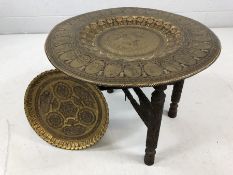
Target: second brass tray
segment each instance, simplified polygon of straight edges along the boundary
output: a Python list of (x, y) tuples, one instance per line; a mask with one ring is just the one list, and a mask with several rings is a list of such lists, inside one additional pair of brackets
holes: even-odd
[(94, 144), (102, 137), (106, 130), (108, 123), (108, 108), (104, 97), (99, 89), (95, 85), (74, 79), (57, 70), (51, 70), (43, 73), (36, 77), (29, 85), (25, 95), (25, 111), (30, 124), (39, 136), (54, 146), (66, 149), (84, 149)]

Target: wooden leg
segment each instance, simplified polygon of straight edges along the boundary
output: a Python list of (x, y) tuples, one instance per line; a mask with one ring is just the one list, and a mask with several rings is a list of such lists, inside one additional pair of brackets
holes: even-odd
[(171, 98), (171, 102), (169, 110), (168, 115), (170, 118), (175, 118), (177, 116), (177, 112), (178, 104), (180, 100), (183, 86), (184, 82), (184, 80), (182, 80), (177, 82), (176, 82), (173, 87), (172, 97)]
[(113, 93), (114, 92), (114, 88), (111, 88), (102, 86), (98, 86), (98, 88), (102, 91), (108, 90), (106, 91), (109, 93)]
[(159, 87), (155, 87), (155, 91), (152, 94), (151, 100), (151, 104), (153, 109), (154, 115), (149, 122), (147, 128), (148, 126), (147, 134), (146, 145), (144, 161), (146, 165), (153, 165), (156, 152), (156, 150), (158, 142), (160, 129), (162, 117), (163, 109), (166, 95), (165, 95), (164, 91), (166, 88), (166, 86), (157, 86)]
[(107, 92), (109, 93), (113, 93), (115, 91), (112, 89), (108, 89)]
[(166, 94), (165, 96), (164, 90), (166, 89), (166, 85), (162, 85), (164, 86), (159, 86), (155, 87), (155, 91), (152, 93), (151, 102), (149, 100), (140, 88), (133, 88), (139, 99), (139, 103), (135, 100), (131, 94), (128, 89), (123, 89), (124, 92), (127, 97), (130, 101), (132, 105), (135, 109), (138, 114), (147, 127), (147, 132), (146, 147), (145, 152), (144, 161), (146, 165), (153, 165), (154, 163), (154, 159), (158, 142), (160, 128), (161, 122), (164, 103)]

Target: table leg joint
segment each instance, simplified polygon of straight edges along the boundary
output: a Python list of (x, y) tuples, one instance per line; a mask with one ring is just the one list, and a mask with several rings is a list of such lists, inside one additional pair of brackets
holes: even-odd
[(180, 100), (183, 87), (184, 81), (185, 80), (180, 80), (182, 81), (175, 82), (173, 86), (173, 88), (171, 100), (172, 102), (170, 103), (170, 107), (168, 112), (168, 116), (171, 118), (175, 118), (177, 116), (177, 112), (178, 104)]

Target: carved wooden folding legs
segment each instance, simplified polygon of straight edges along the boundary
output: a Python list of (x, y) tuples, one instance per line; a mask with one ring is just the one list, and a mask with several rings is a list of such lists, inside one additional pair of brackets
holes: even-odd
[(166, 94), (165, 96), (164, 90), (166, 89), (166, 85), (161, 85), (163, 86), (159, 86), (155, 87), (155, 91), (152, 93), (151, 102), (149, 100), (140, 88), (133, 88), (139, 99), (139, 103), (135, 100), (131, 94), (128, 89), (123, 89), (124, 92), (127, 97), (128, 98), (138, 114), (143, 121), (147, 127), (147, 134), (146, 145), (144, 161), (146, 165), (153, 165), (154, 163), (154, 159), (156, 152), (157, 145), (158, 141), (161, 122), (164, 103)]
[(154, 113), (154, 117), (152, 119), (149, 123), (147, 134), (146, 147), (145, 153), (146, 152), (144, 159), (145, 164), (150, 165), (152, 165), (154, 162), (154, 157), (156, 153), (156, 151), (159, 135), (162, 117), (163, 109), (166, 95), (165, 95), (164, 91), (166, 88), (166, 86), (157, 86), (159, 87), (155, 87), (155, 91), (152, 93), (151, 102), (152, 108)]
[(180, 80), (182, 81), (175, 82), (173, 88), (172, 96), (171, 98), (171, 102), (169, 110), (168, 115), (170, 118), (175, 118), (177, 116), (177, 112), (178, 104), (179, 103), (182, 91), (184, 82), (184, 80)]

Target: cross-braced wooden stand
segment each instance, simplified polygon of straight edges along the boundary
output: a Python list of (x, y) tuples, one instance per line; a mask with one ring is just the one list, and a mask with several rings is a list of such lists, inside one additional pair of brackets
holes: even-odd
[[(147, 127), (147, 131), (146, 146), (145, 152), (144, 161), (146, 165), (153, 165), (157, 147), (160, 129), (163, 111), (164, 104), (166, 95), (164, 92), (166, 90), (167, 86), (168, 85), (161, 85), (153, 87), (155, 88), (151, 95), (151, 102), (139, 87), (134, 87), (133, 89), (137, 96), (138, 96), (139, 102), (139, 103), (134, 99), (128, 88), (122, 88), (123, 91), (142, 120), (146, 126)], [(180, 80), (182, 81), (175, 82), (173, 85), (173, 90), (171, 100), (170, 108), (168, 114), (169, 117), (174, 118), (176, 117), (177, 113), (178, 104), (180, 100), (181, 95), (184, 82), (184, 80)], [(101, 90), (107, 90), (108, 93), (113, 93), (115, 89), (120, 89), (120, 88), (108, 88), (100, 87)]]

